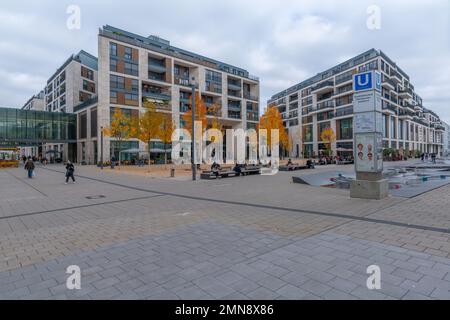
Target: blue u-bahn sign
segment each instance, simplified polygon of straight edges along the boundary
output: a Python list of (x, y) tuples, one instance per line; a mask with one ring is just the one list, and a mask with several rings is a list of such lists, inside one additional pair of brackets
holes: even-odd
[(381, 91), (381, 73), (380, 73), (376, 71), (369, 71), (371, 72), (367, 72), (356, 74), (354, 75), (353, 84), (354, 88), (353, 88), (355, 92), (369, 90), (376, 90)]

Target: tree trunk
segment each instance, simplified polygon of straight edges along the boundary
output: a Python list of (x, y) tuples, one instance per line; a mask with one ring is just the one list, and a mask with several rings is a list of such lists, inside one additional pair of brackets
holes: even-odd
[(151, 164), (151, 143), (149, 140), (148, 144), (148, 148), (149, 160), (148, 168), (148, 172), (150, 172)]
[(165, 163), (165, 167), (164, 167), (166, 170), (167, 162), (167, 152), (166, 145), (164, 142), (164, 149)]

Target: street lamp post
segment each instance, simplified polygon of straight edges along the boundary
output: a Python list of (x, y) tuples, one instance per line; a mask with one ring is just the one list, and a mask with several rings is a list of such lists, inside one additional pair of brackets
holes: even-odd
[(192, 180), (195, 181), (196, 179), (196, 174), (195, 153), (195, 79), (193, 76), (191, 86), (192, 91), (191, 96), (192, 126), (191, 149), (191, 154), (192, 174)]
[(101, 161), (100, 166), (103, 171), (103, 126), (101, 126), (101, 143), (100, 158), (100, 163)]

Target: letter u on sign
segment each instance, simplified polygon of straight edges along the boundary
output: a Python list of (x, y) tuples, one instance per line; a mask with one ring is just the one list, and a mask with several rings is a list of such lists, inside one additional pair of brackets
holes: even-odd
[(372, 73), (368, 72), (369, 73), (356, 74), (354, 77), (354, 90), (357, 91), (372, 89)]

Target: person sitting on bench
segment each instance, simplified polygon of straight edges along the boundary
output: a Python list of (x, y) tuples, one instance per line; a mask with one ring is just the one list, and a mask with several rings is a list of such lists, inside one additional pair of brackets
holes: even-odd
[(312, 169), (314, 168), (314, 164), (313, 161), (312, 161), (309, 159), (308, 159), (306, 164), (308, 168), (308, 169)]
[(236, 174), (236, 176), (240, 176), (242, 171), (241, 170), (241, 165), (240, 165), (236, 163), (235, 168), (234, 166), (233, 170)]
[(217, 179), (219, 176), (219, 172), (221, 169), (221, 168), (220, 164), (219, 164), (214, 161), (212, 165), (211, 166), (211, 170), (216, 177)]

